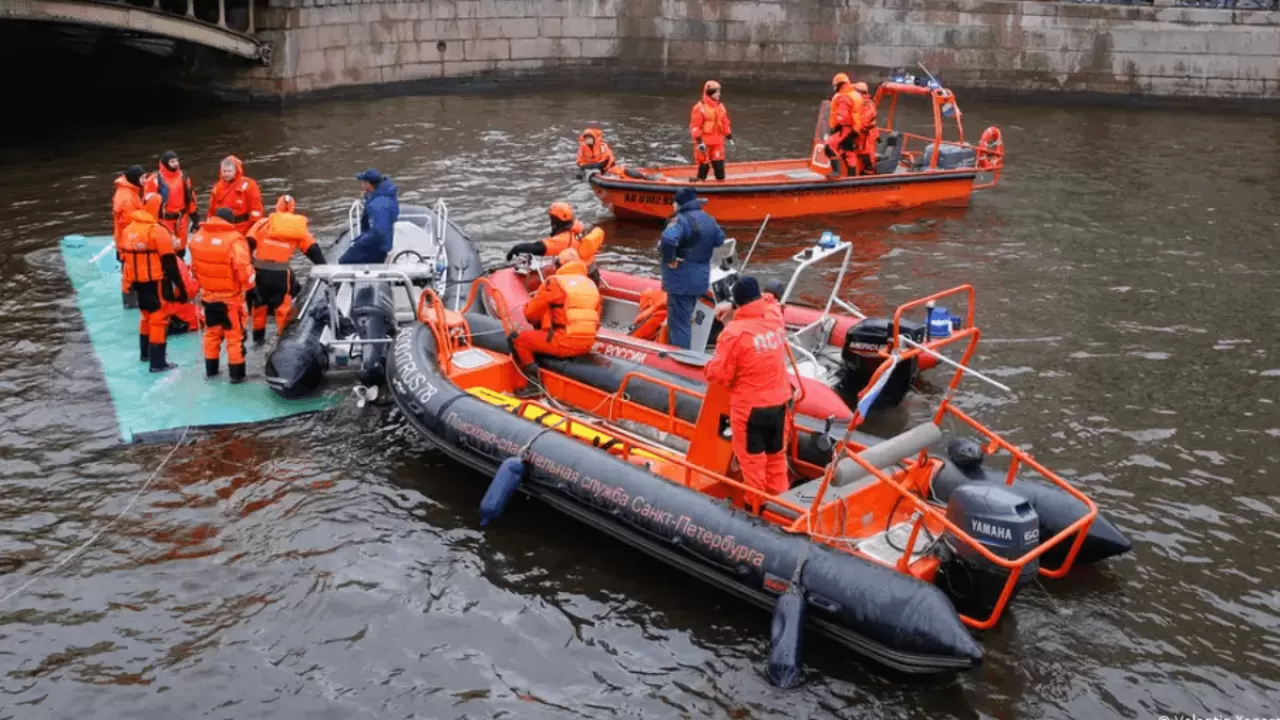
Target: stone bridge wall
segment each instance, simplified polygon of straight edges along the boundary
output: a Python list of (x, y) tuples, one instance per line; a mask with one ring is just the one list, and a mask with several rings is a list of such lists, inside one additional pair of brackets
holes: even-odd
[(1280, 12), (990, 0), (271, 0), (272, 7), (259, 15), (261, 34), (275, 43), (274, 66), (240, 71), (231, 86), (254, 95), (283, 96), (391, 85), (424, 89), (467, 81), (539, 78), (574, 83), (653, 78), (696, 81), (710, 77), (772, 85), (824, 84), (836, 70), (849, 70), (874, 80), (893, 67), (913, 67), (920, 60), (952, 87), (1014, 92), (1059, 92), (1158, 97), (1280, 101)]

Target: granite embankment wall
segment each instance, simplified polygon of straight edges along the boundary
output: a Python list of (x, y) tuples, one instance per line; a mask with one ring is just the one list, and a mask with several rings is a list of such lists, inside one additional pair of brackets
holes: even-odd
[(826, 82), (835, 70), (849, 70), (876, 80), (893, 67), (913, 67), (920, 60), (953, 87), (1016, 92), (1058, 92), (1160, 97), (1280, 100), (1280, 12), (996, 0), (273, 0), (260, 15), (261, 34), (275, 43), (273, 66), (240, 71), (230, 86), (253, 95), (283, 97), (372, 86), (430, 87), (480, 79), (556, 78), (574, 84), (646, 78), (699, 81), (709, 77), (775, 85)]

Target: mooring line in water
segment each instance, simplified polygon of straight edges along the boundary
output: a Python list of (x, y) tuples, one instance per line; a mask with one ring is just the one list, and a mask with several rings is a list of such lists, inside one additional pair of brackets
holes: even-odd
[(188, 424), (184, 429), (175, 446), (171, 449), (144, 484), (134, 494), (124, 509), (85, 542), (52, 566), (45, 573), (38, 573), (22, 585), (0, 599), (0, 606), (24, 591), (41, 579), (56, 572), (86, 550), (130, 511), (132, 507), (153, 482), (163, 468), (184, 442), (190, 428)]

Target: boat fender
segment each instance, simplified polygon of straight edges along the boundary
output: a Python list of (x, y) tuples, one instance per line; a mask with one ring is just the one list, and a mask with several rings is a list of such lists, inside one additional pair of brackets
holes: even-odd
[(480, 506), (481, 526), (483, 527), (500, 516), (504, 510), (508, 501), (524, 477), (526, 470), (524, 463), (517, 457), (509, 457), (500, 465), (482, 499)]
[(767, 671), (770, 682), (779, 688), (788, 689), (795, 687), (800, 680), (802, 665), (802, 644), (805, 609), (805, 593), (800, 581), (808, 553), (807, 548), (786, 590), (779, 597), (775, 605), (772, 620), (770, 648)]

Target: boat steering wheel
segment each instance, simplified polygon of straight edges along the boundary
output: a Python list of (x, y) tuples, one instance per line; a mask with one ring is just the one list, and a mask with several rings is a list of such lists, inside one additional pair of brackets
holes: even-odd
[(421, 264), (425, 263), (426, 259), (421, 254), (414, 250), (410, 249), (400, 251), (391, 259), (391, 264), (399, 264), (402, 258), (409, 257), (415, 258), (411, 263)]

